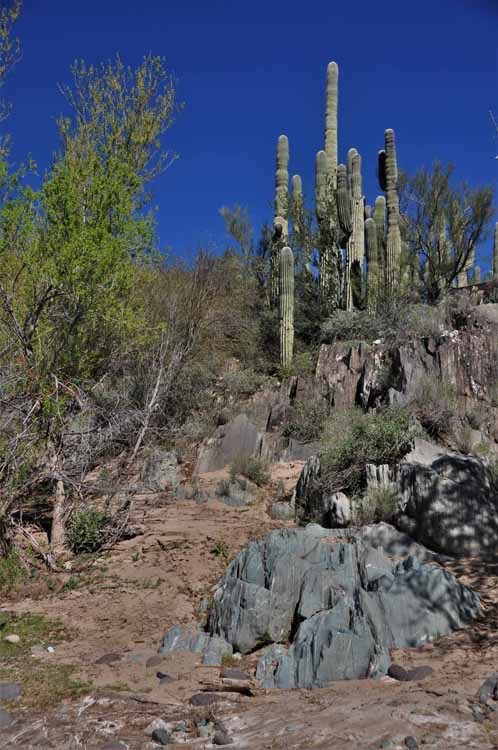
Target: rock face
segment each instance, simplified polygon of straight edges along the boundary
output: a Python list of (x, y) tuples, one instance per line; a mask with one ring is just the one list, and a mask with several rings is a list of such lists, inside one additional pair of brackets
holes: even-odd
[(215, 594), (208, 621), (209, 632), (226, 640), (239, 652), (248, 653), (269, 644), (258, 665), (257, 677), (265, 687), (320, 687), (334, 680), (361, 678), (385, 672), (390, 665), (389, 648), (415, 646), (464, 626), (479, 614), (479, 599), (473, 592), (458, 583), (455, 578), (438, 567), (421, 563), (412, 556), (396, 564), (372, 547), (357, 539), (339, 539), (321, 526), (311, 525), (303, 529), (283, 529), (273, 532), (263, 540), (251, 542), (230, 564)]
[(141, 480), (146, 487), (154, 491), (161, 491), (167, 489), (171, 489), (176, 490), (179, 484), (178, 455), (173, 451), (164, 451), (156, 449), (145, 458), (141, 473)]
[(315, 455), (308, 459), (302, 470), (294, 491), (291, 503), (295, 509), (295, 521), (300, 524), (311, 523), (316, 523), (327, 528), (342, 528), (351, 525), (353, 519), (352, 506), (350, 499), (342, 492), (327, 494), (320, 485), (321, 467), (320, 458)]
[(431, 548), (453, 556), (477, 556), (487, 559), (495, 557), (498, 550), (498, 490), (490, 480), (490, 473), (485, 463), (476, 457), (452, 454), (438, 456), (428, 465), (416, 463), (404, 463), (400, 466), (398, 480), (401, 498), (401, 512), (396, 521), (396, 526)]
[(202, 448), (195, 470), (196, 474), (211, 472), (219, 470), (230, 464), (237, 456), (255, 456), (266, 458), (269, 454), (269, 449), (265, 440), (265, 436), (245, 414), (240, 414), (231, 421), (217, 428), (216, 432)]
[(496, 321), (487, 322), (485, 313), (489, 314), (496, 305), (483, 305), (480, 309), (483, 320), (482, 327), (449, 332), (439, 337), (414, 340), (404, 346), (389, 347), (381, 342), (370, 345), (362, 343), (353, 344), (339, 343), (321, 347), (316, 373), (317, 379), (325, 390), (328, 401), (338, 407), (357, 404), (367, 408), (382, 402), (404, 404), (411, 400), (420, 381), (427, 374), (454, 386), (460, 412), (485, 407), (488, 417), (488, 428), (493, 438), (498, 439), (498, 406), (496, 406), (495, 394), (498, 366), (498, 339), (496, 335)]
[(160, 655), (174, 651), (189, 651), (202, 654), (202, 663), (208, 665), (220, 665), (224, 656), (231, 656), (233, 652), (232, 646), (223, 639), (217, 636), (211, 637), (207, 633), (192, 629), (175, 626), (166, 633), (159, 651)]

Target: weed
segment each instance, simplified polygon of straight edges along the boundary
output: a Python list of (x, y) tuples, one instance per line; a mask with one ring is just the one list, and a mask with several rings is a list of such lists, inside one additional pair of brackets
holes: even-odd
[(232, 462), (230, 466), (230, 476), (233, 482), (240, 475), (248, 479), (259, 487), (267, 484), (272, 480), (268, 468), (268, 463), (262, 459), (254, 456), (238, 455)]
[(228, 547), (224, 541), (217, 541), (210, 550), (213, 555), (217, 557), (221, 557), (227, 559), (229, 555), (229, 551)]
[(15, 551), (11, 551), (8, 556), (0, 559), (0, 591), (7, 594), (25, 581), (27, 577), (27, 572), (20, 560), (18, 555)]
[(134, 551), (136, 552), (133, 552), (131, 558), (133, 563), (134, 562), (138, 562), (140, 559), (140, 552), (138, 551)]
[(94, 508), (86, 508), (75, 513), (71, 519), (67, 533), (67, 541), (70, 548), (75, 554), (84, 553), (89, 553), (97, 551), (102, 545), (105, 539), (105, 529), (107, 521), (106, 516), (102, 513)]

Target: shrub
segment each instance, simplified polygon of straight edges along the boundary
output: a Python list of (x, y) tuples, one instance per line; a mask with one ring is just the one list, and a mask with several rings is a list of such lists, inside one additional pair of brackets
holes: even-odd
[(324, 404), (316, 401), (311, 403), (298, 402), (293, 405), (290, 410), (285, 424), (283, 428), (283, 435), (287, 437), (291, 437), (303, 443), (311, 442), (319, 439), (322, 432), (326, 416)]
[(366, 486), (366, 463), (379, 465), (384, 464), (395, 465), (411, 449), (417, 430), (407, 410), (395, 407), (389, 407), (376, 412), (364, 412), (356, 408), (350, 409), (335, 413), (326, 423), (321, 451), (322, 481), (330, 492), (343, 491), (352, 495), (360, 495)]
[(383, 521), (391, 521), (397, 510), (399, 496), (399, 492), (394, 484), (386, 484), (384, 485), (379, 485), (370, 489), (367, 495), (358, 500), (354, 504), (354, 521), (356, 525), (361, 525)]
[(230, 467), (230, 476), (233, 482), (240, 475), (248, 479), (259, 487), (267, 484), (272, 480), (268, 468), (268, 463), (260, 458), (252, 456), (240, 455), (234, 459)]
[(17, 585), (22, 583), (26, 580), (27, 572), (23, 566), (18, 555), (14, 549), (6, 556), (0, 559), (0, 591), (7, 593), (13, 590)]
[(455, 387), (450, 383), (445, 382), (441, 379), (425, 375), (420, 380), (415, 389), (413, 398), (410, 406), (425, 430), (433, 437), (445, 437), (450, 431), (457, 407), (457, 399)]
[(76, 554), (97, 552), (105, 542), (107, 521), (107, 516), (94, 508), (87, 508), (74, 513), (69, 524), (66, 535), (66, 540), (70, 549)]

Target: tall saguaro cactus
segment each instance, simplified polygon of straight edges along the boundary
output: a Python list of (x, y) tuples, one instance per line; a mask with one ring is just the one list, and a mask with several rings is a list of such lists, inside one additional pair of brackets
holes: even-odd
[(383, 162), (385, 162), (385, 185), (387, 213), (386, 260), (386, 280), (388, 291), (395, 289), (400, 277), (401, 249), (399, 198), (397, 187), (398, 173), (395, 140), (395, 135), (393, 129), (386, 129), (385, 134), (385, 160), (382, 156), (379, 161), (379, 176), (382, 184), (384, 177), (382, 173), (384, 167)]
[(365, 251), (364, 226), (365, 201), (362, 192), (361, 157), (355, 149), (349, 149), (348, 160), (352, 231), (347, 244), (347, 284), (346, 309), (351, 310), (360, 303), (362, 292), (363, 270)]
[(279, 296), (280, 318), (280, 360), (282, 368), (287, 368), (292, 364), (294, 341), (294, 257), (290, 247), (286, 246), (280, 250), (279, 265), (279, 284), (280, 292)]
[(364, 225), (365, 241), (365, 248), (367, 263), (367, 277), (368, 281), (367, 296), (368, 307), (373, 308), (377, 300), (381, 288), (380, 281), (380, 274), (379, 255), (377, 237), (377, 228), (374, 218), (368, 217), (365, 221)]
[(493, 265), (492, 272), (493, 280), (498, 281), (498, 222), (496, 222), (495, 227), (494, 233), (493, 256)]
[(330, 179), (332, 189), (336, 189), (337, 179), (338, 153), (338, 136), (337, 132), (338, 120), (338, 80), (339, 72), (337, 62), (329, 62), (327, 70), (326, 98), (325, 137), (325, 151), (327, 158), (329, 179)]
[(276, 304), (279, 292), (279, 283), (278, 279), (279, 269), (279, 257), (280, 251), (287, 240), (288, 234), (288, 188), (289, 176), (288, 172), (289, 154), (289, 143), (286, 135), (280, 135), (277, 142), (275, 184), (275, 193), (274, 216), (271, 263), (271, 295), (272, 303)]

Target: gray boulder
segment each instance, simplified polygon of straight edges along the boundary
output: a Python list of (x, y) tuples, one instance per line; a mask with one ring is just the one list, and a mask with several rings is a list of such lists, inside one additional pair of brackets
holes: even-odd
[(202, 654), (202, 663), (208, 665), (221, 665), (224, 656), (230, 656), (234, 653), (232, 646), (222, 638), (218, 636), (211, 636), (207, 633), (194, 629), (185, 628), (178, 626), (174, 626), (164, 636), (159, 652), (161, 654), (168, 653), (174, 651), (188, 651)]
[(236, 508), (240, 508), (245, 507), (253, 503), (256, 497), (257, 491), (257, 487), (246, 479), (237, 477), (234, 481), (226, 480), (219, 484), (217, 496), (219, 500), (228, 506)]
[(230, 564), (215, 594), (208, 621), (209, 632), (226, 640), (238, 651), (246, 653), (268, 645), (258, 665), (258, 678), (265, 687), (320, 687), (334, 680), (361, 678), (387, 672), (390, 663), (389, 649), (415, 646), (464, 626), (480, 613), (479, 596), (457, 582), (453, 576), (434, 565), (422, 564), (413, 556), (396, 563), (359, 539), (339, 538), (319, 525), (311, 525), (303, 529), (280, 529), (261, 540), (249, 543)]
[(419, 542), (445, 554), (457, 557), (466, 556), (478, 556), (486, 559), (495, 558), (498, 548), (498, 495), (486, 463), (476, 457), (456, 454), (438, 455), (430, 464), (412, 463), (402, 463), (397, 477), (401, 495), (400, 512), (395, 525), (410, 535)]
[(159, 449), (155, 449), (145, 457), (141, 473), (141, 482), (149, 489), (155, 491), (162, 491), (167, 489), (176, 490), (179, 484), (178, 455), (173, 451), (164, 451)]
[(256, 456), (265, 458), (269, 457), (269, 449), (264, 432), (260, 431), (256, 425), (244, 414), (238, 414), (233, 420), (217, 428), (213, 436), (205, 442), (200, 452), (194, 472), (195, 475), (217, 471), (228, 465), (236, 458), (240, 456)]

